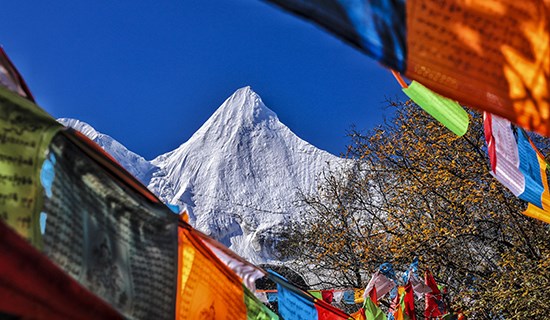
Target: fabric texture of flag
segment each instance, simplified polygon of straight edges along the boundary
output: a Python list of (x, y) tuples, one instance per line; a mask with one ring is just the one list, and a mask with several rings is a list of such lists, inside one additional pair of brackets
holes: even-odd
[(128, 177), (128, 182), (124, 181), (127, 173), (100, 153), (85, 153), (84, 148), (95, 144), (75, 131), (63, 130), (53, 138), (48, 149), (48, 159), (53, 160), (53, 179), (48, 187), (50, 194), (43, 196), (42, 210), (47, 216), (45, 232), (43, 236), (43, 251), (51, 260), (76, 279), (85, 287), (115, 307), (124, 317), (132, 319), (172, 319), (174, 313), (178, 266), (178, 216), (174, 214), (155, 197), (137, 190), (130, 185), (133, 177)]
[(199, 237), (208, 248), (228, 267), (240, 277), (248, 289), (253, 292), (256, 290), (255, 283), (256, 280), (265, 276), (266, 275), (264, 271), (237, 255), (225, 246), (195, 229), (191, 231)]
[(434, 278), (430, 271), (426, 269), (425, 274), (425, 283), (432, 289), (432, 293), (425, 294), (425, 310), (424, 314), (427, 319), (442, 317), (446, 312), (446, 307), (444, 303), (442, 294), (436, 283)]
[(365, 299), (364, 309), (365, 311), (366, 319), (371, 320), (386, 320), (386, 316), (382, 311), (370, 298)]
[(334, 296), (334, 290), (321, 290), (322, 300), (330, 304), (332, 303)]
[(413, 81), (407, 88), (403, 88), (403, 92), (419, 106), (452, 132), (459, 136), (463, 135), (467, 132), (469, 121), (468, 113), (455, 101), (442, 96), (432, 91), (416, 81)]
[(292, 285), (283, 277), (272, 270), (268, 270), (269, 278), (277, 283), (279, 315), (284, 319), (301, 320), (347, 320), (350, 316), (342, 311), (334, 307), (322, 300), (317, 299), (310, 294)]
[(542, 208), (530, 203), (529, 202), (528, 207), (523, 213), (524, 215), (543, 221), (550, 224), (550, 193), (548, 183), (546, 170), (548, 166), (544, 158), (537, 150), (535, 146), (533, 147), (537, 153), (537, 157), (539, 165), (541, 178), (543, 187), (543, 191), (541, 197)]
[(388, 278), (379, 270), (374, 273), (366, 287), (364, 293), (364, 297), (368, 296), (369, 292), (376, 286), (377, 294), (378, 298), (382, 298), (388, 293), (396, 286), (395, 282)]
[(513, 0), (471, 1), (452, 0), (443, 2), (435, 0), (408, 0), (407, 5), (407, 67), (406, 76), (423, 84), (433, 90), (460, 103), (504, 117), (523, 127), (546, 135), (550, 134), (550, 2), (543, 0), (537, 0), (521, 3)]
[(525, 191), (525, 179), (520, 169), (520, 160), (517, 141), (510, 122), (504, 118), (485, 112), (484, 115), (484, 123), (485, 139), (487, 144), (488, 152), (492, 170), (491, 173), (497, 180), (511, 191), (517, 197)]
[(10, 228), (0, 221), (0, 266), (0, 318), (5, 319), (81, 319), (85, 320), (100, 319), (123, 319), (125, 318), (106, 302), (87, 290), (74, 279), (51, 261)]
[(0, 86), (0, 182), (2, 186), (0, 192), (0, 218), (23, 237), (29, 241), (37, 248), (42, 248), (42, 237), (39, 224), (39, 217), (42, 207), (44, 191), (40, 181), (40, 169), (45, 161), (48, 148), (51, 141), (62, 127), (59, 123), (36, 105), (30, 101), (5, 88)]
[(207, 248), (201, 240), (190, 232), (191, 226), (181, 221), (179, 232), (179, 250), (178, 264), (179, 268), (178, 277), (178, 286), (176, 298), (176, 319), (216, 319), (221, 316), (232, 319), (277, 319), (253, 294), (249, 293), (239, 277), (217, 258), (214, 253)]

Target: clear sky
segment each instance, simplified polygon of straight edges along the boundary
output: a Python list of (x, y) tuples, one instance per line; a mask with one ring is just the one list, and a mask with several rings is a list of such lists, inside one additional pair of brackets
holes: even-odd
[(25, 79), (39, 104), (55, 117), (68, 117), (80, 119), (118, 140), (131, 150), (149, 159), (175, 148), (188, 139), (208, 118), (224, 100), (240, 87), (250, 85), (289, 128), (303, 139), (322, 149), (337, 155), (345, 151), (347, 130), (353, 125), (360, 129), (367, 129), (382, 123), (384, 116), (390, 116), (384, 102), (386, 97), (405, 98), (391, 74), (371, 59), (312, 24), (259, 0), (153, 0), (80, 1), (70, 0), (40, 1), (21, 0), (3, 2), (0, 14), (0, 42)]

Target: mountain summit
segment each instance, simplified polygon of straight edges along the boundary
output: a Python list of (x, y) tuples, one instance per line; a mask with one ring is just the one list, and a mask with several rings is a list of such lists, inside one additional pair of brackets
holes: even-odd
[(275, 258), (277, 242), (285, 231), (288, 220), (297, 218), (300, 213), (295, 205), (298, 191), (315, 192), (318, 175), (330, 165), (339, 166), (343, 160), (313, 146), (296, 136), (290, 129), (280, 122), (276, 114), (264, 105), (260, 97), (249, 86), (238, 90), (226, 100), (190, 139), (175, 150), (159, 156), (150, 162), (148, 187), (167, 203), (179, 205), (187, 210), (192, 225), (217, 239), (244, 257), (255, 263), (263, 263)]

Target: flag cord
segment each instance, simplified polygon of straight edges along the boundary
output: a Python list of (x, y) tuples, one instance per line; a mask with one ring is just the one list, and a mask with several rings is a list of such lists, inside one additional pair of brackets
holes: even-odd
[(408, 86), (404, 80), (399, 73), (391, 69), (391, 71), (393, 75), (401, 86), (403, 88), (408, 88)]

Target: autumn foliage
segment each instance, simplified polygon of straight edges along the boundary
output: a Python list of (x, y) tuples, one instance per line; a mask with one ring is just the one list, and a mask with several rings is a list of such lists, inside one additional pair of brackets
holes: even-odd
[[(317, 276), (310, 284), (319, 287), (364, 287), (380, 263), (391, 262), (397, 270), (404, 270), (416, 255), (420, 261), (420, 269), (430, 269), (439, 283), (446, 286), (449, 293), (446, 299), (451, 308), (463, 310), (470, 319), (543, 319), (548, 312), (547, 295), (550, 290), (550, 230), (548, 225), (521, 215), (527, 204), (515, 197), (491, 175), (485, 144), (481, 116), (472, 111), (470, 127), (466, 136), (458, 137), (439, 124), (412, 102), (391, 104), (395, 109), (395, 118), (367, 134), (352, 131), (350, 135), (352, 142), (348, 149), (349, 162), (345, 169), (328, 172), (324, 174), (317, 194), (302, 196), (303, 220), (295, 223), (286, 245), (288, 256), (295, 258), (294, 265), (304, 273)], [(545, 140), (536, 138), (544, 150)]]

